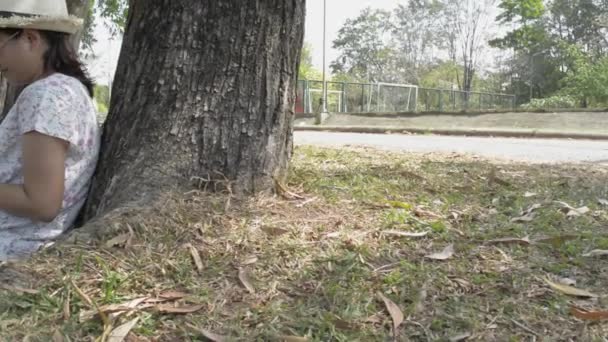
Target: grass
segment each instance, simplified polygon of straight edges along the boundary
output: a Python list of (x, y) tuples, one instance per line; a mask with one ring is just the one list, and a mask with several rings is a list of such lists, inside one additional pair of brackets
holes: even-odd
[[(598, 204), (598, 198), (608, 198), (608, 170), (597, 166), (505, 164), (456, 155), (390, 153), (364, 149), (327, 149), (299, 147), (294, 155), (288, 187), (303, 199), (260, 196), (244, 201), (197, 191), (169, 194), (154, 207), (129, 210), (112, 220), (113, 230), (102, 242), (58, 244), (25, 262), (7, 265), (0, 269), (0, 277), (14, 280), (0, 292), (0, 336), (7, 341), (47, 341), (51, 340), (88, 341), (137, 316), (129, 341), (205, 341), (210, 332), (224, 336), (230, 341), (298, 341), (295, 336), (311, 341), (384, 341), (393, 337), (391, 318), (378, 292), (396, 304), (405, 317), (396, 341), (447, 341), (462, 334), (479, 341), (563, 340), (600, 341), (608, 332), (607, 324), (583, 322), (569, 314), (570, 305), (607, 310), (608, 259), (582, 257), (592, 249), (608, 249), (608, 209)], [(158, 305), (123, 315), (105, 326), (100, 316), (80, 320), (82, 313), (103, 305), (124, 303), (139, 297), (161, 298), (164, 291), (178, 291), (188, 296), (165, 304), (172, 308), (202, 304), (200, 311), (185, 314), (165, 313)], [(577, 299), (549, 289), (543, 277), (576, 279), (576, 287), (601, 295), (593, 300)], [(529, 245), (487, 243), (494, 238), (554, 238)], [(591, 212), (569, 219), (555, 201), (563, 201), (575, 207), (587, 206)], [(531, 223), (514, 223), (510, 220), (535, 203), (541, 205)], [(451, 244), (455, 246), (455, 256), (443, 262), (424, 257)], [(382, 234), (386, 231), (429, 232), (425, 237), (411, 238)], [(200, 256), (200, 270), (193, 261), (192, 249)], [(10, 276), (15, 269), (28, 277)]]
[(334, 114), (324, 124), (328, 126), (376, 126), (426, 129), (469, 129), (512, 130), (545, 131), (590, 133), (607, 133), (608, 116), (602, 112), (552, 112), (544, 113), (522, 112), (511, 112), (509, 113), (465, 114), (427, 114), (415, 116), (394, 118), (388, 117), (367, 117), (344, 114)]

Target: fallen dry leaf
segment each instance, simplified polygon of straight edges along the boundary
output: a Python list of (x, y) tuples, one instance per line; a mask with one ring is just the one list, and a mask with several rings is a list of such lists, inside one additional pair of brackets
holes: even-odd
[(209, 330), (200, 329), (199, 332), (206, 338), (213, 342), (222, 342), (227, 341), (227, 337), (208, 331)]
[(570, 311), (572, 315), (580, 319), (585, 320), (590, 320), (595, 321), (600, 320), (604, 320), (608, 319), (608, 311), (591, 311), (573, 306), (572, 306)]
[(344, 320), (338, 317), (334, 317), (332, 320), (333, 325), (337, 328), (341, 330), (352, 331), (350, 330), (355, 330), (357, 329), (357, 325), (353, 323)]
[(538, 195), (537, 193), (527, 192), (524, 195), (525, 199), (526, 198), (534, 197)]
[(141, 309), (140, 305), (150, 299), (147, 297), (143, 297), (135, 299), (123, 303), (117, 304), (112, 304), (99, 307), (97, 310), (80, 311), (79, 317), (79, 321), (82, 323), (89, 320), (93, 318), (100, 313), (108, 315), (114, 314), (113, 318), (119, 316), (120, 314)]
[(443, 251), (424, 256), (427, 257), (425, 258), (436, 260), (447, 260), (451, 258), (454, 254), (454, 246), (455, 245), (451, 244), (446, 247), (445, 247)]
[(265, 232), (267, 234), (271, 236), (280, 236), (289, 233), (289, 230), (283, 229), (284, 228), (270, 227), (262, 227), (261, 230)]
[(24, 288), (16, 286), (13, 286), (5, 284), (0, 284), (0, 289), (4, 289), (4, 290), (12, 292), (16, 292), (20, 294), (28, 294), (35, 295), (41, 293), (37, 290)]
[(188, 294), (182, 292), (170, 290), (171, 291), (165, 291), (159, 294), (158, 297), (167, 301), (172, 300), (177, 300), (182, 299), (188, 296)]
[(589, 212), (590, 210), (588, 207), (584, 206), (584, 207), (573, 209), (568, 211), (567, 213), (567, 217), (575, 217), (583, 215)]
[(242, 285), (246, 288), (249, 293), (253, 294), (255, 293), (255, 289), (251, 283), (251, 281), (248, 272), (243, 268), (239, 268), (239, 270), (238, 277)]
[(496, 175), (496, 170), (494, 169), (493, 168), (488, 177), (489, 184), (494, 183), (504, 186), (509, 186), (512, 185), (508, 182), (500, 178)]
[(190, 244), (186, 244), (185, 247), (188, 248), (192, 258), (199, 273), (203, 273), (204, 269), (204, 266), (198, 250), (192, 245)]
[(381, 313), (377, 313), (371, 316), (370, 316), (363, 321), (365, 323), (378, 324), (382, 324), (383, 320), (384, 321), (383, 317)]
[(246, 266), (251, 265), (257, 263), (258, 259), (258, 257), (254, 256), (249, 256), (251, 257), (244, 258), (240, 263), (241, 266)]
[(108, 248), (116, 247), (117, 246), (125, 246), (131, 237), (131, 233), (124, 233), (126, 234), (121, 234), (107, 241), (105, 245)]
[(513, 218), (511, 220), (512, 223), (524, 223), (533, 221), (536, 215), (534, 212), (521, 216)]
[(519, 214), (521, 215), (510, 220), (514, 223), (527, 222), (531, 222), (535, 217), (535, 211), (538, 209), (542, 208), (542, 204), (536, 203), (531, 206)]
[(560, 278), (559, 281), (559, 283), (564, 285), (571, 286), (575, 286), (577, 282), (576, 281), (576, 280), (568, 278)]
[(516, 244), (520, 245), (527, 246), (531, 244), (529, 237), (526, 237), (522, 238), (504, 238), (491, 240), (486, 243), (492, 245), (497, 244)]
[(294, 336), (282, 336), (281, 339), (284, 342), (308, 342), (308, 339), (304, 337)]
[(292, 200), (296, 199), (297, 200), (302, 200), (306, 198), (293, 192), (288, 189), (286, 185), (277, 180), (275, 180), (277, 189), (279, 194), (284, 198), (288, 200)]
[(59, 330), (55, 330), (52, 337), (53, 342), (64, 342), (65, 340), (64, 336)]
[(70, 310), (71, 304), (71, 293), (68, 289), (65, 301), (64, 302), (62, 310), (62, 315), (64, 320), (69, 320), (71, 316), (71, 308)]
[(534, 243), (546, 243), (550, 244), (555, 247), (558, 247), (564, 244), (565, 242), (577, 239), (580, 236), (576, 235), (557, 235), (559, 236), (547, 237), (543, 237), (535, 239), (534, 238)]
[(208, 330), (199, 328), (189, 323), (188, 322), (188, 327), (189, 327), (202, 335), (207, 339), (213, 342), (223, 342), (228, 340), (228, 337), (217, 334), (212, 332)]
[(598, 203), (603, 206), (608, 206), (608, 200), (606, 199), (600, 199), (602, 198), (598, 199)]
[(597, 257), (608, 256), (608, 250), (593, 250), (589, 252), (582, 255), (585, 257)]
[(575, 208), (564, 202), (560, 201), (556, 201), (554, 202), (562, 206), (561, 211), (565, 213), (567, 217), (571, 218), (580, 216), (585, 214), (589, 212), (590, 210), (588, 207), (584, 206), (579, 208)]
[(471, 334), (469, 333), (464, 333), (462, 334), (461, 334), (454, 336), (450, 338), (449, 339), (450, 342), (459, 342), (464, 341), (471, 337)]
[(399, 326), (403, 323), (404, 319), (404, 315), (398, 306), (391, 300), (382, 294), (383, 293), (378, 292), (377, 294), (380, 299), (384, 302), (385, 306), (391, 317), (393, 322), (393, 334), (396, 339), (398, 331)]
[(546, 278), (545, 277), (545, 282), (554, 290), (567, 295), (579, 297), (593, 298), (597, 298), (599, 296), (585, 290), (578, 289), (568, 285), (560, 284), (555, 283)]
[(190, 305), (176, 306), (169, 304), (160, 304), (153, 306), (155, 310), (161, 313), (178, 314), (184, 314), (193, 313), (201, 310), (205, 305)]
[(135, 318), (135, 319), (121, 325), (113, 330), (109, 335), (106, 341), (109, 342), (123, 342), (128, 335), (129, 333), (135, 326), (139, 320), (139, 318)]
[(419, 207), (416, 207), (413, 211), (416, 216), (423, 218), (439, 219), (443, 218), (443, 216), (435, 213), (428, 210), (423, 209)]
[(402, 237), (416, 238), (420, 237), (424, 237), (428, 235), (429, 234), (428, 230), (427, 232), (409, 232), (393, 230), (389, 230), (385, 231), (382, 231), (381, 234), (384, 235)]

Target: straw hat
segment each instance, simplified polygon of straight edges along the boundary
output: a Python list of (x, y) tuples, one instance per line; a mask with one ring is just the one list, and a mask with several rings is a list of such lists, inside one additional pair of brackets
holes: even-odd
[(77, 32), (83, 24), (83, 20), (74, 16), (68, 14), (67, 6), (65, 0), (0, 0), (0, 28), (15, 28), (32, 29), (61, 32), (72, 34)]

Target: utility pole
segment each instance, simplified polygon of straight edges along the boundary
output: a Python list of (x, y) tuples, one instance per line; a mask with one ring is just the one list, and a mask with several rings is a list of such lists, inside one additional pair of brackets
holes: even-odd
[(327, 0), (323, 0), (323, 50), (322, 48), (323, 54), (323, 60), (322, 81), (323, 85), (322, 94), (322, 111), (317, 115), (316, 120), (316, 124), (321, 124), (324, 116), (328, 115), (327, 106), (327, 93), (326, 70), (326, 28), (327, 20), (326, 16), (327, 12)]

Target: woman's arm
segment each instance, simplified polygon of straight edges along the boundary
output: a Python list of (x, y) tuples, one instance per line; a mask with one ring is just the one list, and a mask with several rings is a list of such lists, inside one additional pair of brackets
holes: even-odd
[(35, 221), (52, 222), (59, 213), (62, 205), (64, 192), (65, 168), (65, 161), (69, 143), (63, 140), (33, 131), (23, 135), (22, 141), (23, 151), (23, 166), (24, 184), (20, 185), (0, 184), (0, 209), (16, 216), (29, 218)]

